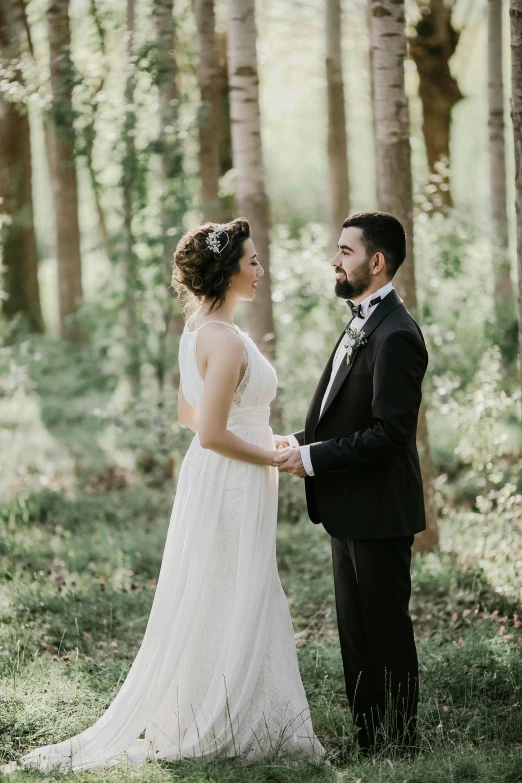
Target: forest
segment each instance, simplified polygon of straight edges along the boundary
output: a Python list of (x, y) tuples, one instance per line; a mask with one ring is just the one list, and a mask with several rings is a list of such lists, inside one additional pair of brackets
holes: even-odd
[(276, 556), (295, 631), (299, 664), (318, 737), (327, 749), (344, 748), (349, 760), (333, 767), (273, 760), (247, 768), (224, 759), (202, 767), (190, 760), (110, 773), (122, 779), (209, 781), (344, 781), (348, 783), (522, 780), (522, 0), (0, 0), (0, 767), (43, 742), (57, 742), (90, 725), (109, 705), (137, 653), (152, 603), (179, 469), (193, 434), (178, 423), (178, 346), (184, 323), (183, 306), (171, 286), (173, 253), (182, 234), (200, 223), (246, 217), (265, 273), (254, 302), (240, 310), (238, 319), (276, 368), (279, 384), (272, 415), (274, 433), (301, 430), (312, 394), (346, 318), (346, 305), (335, 296), (330, 265), (344, 218), (359, 211), (384, 210), (401, 219), (408, 237), (407, 256), (393, 283), (424, 334), (429, 357), (417, 432), (428, 527), (414, 541), (411, 609), (420, 660), (420, 754), (410, 762), (389, 752), (370, 762), (357, 755), (344, 684), (335, 616), (329, 536), (308, 519), (302, 481), (281, 475)]

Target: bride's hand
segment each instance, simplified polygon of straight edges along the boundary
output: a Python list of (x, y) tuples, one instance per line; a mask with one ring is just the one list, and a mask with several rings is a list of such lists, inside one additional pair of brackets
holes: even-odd
[(266, 464), (273, 467), (277, 467), (280, 463), (281, 457), (281, 451), (267, 451), (267, 460)]
[(274, 435), (275, 444), (277, 450), (285, 449), (290, 447), (290, 444), (287, 438), (283, 436), (278, 435)]
[(284, 448), (283, 447), (275, 452), (271, 452), (274, 458), (274, 462), (270, 464), (272, 464), (279, 468), (282, 464), (286, 462), (289, 454), (296, 450), (291, 447)]

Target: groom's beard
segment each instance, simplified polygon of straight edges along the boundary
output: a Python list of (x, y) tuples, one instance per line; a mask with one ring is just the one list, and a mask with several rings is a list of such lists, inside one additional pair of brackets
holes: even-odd
[(369, 259), (364, 261), (352, 271), (352, 276), (349, 280), (347, 276), (344, 280), (337, 280), (335, 286), (334, 290), (337, 297), (345, 299), (352, 299), (360, 296), (367, 291), (371, 284), (371, 277)]

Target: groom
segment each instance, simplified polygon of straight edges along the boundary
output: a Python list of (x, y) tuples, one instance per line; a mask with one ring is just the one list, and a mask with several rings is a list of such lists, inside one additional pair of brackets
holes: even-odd
[(331, 536), (337, 619), (347, 696), (357, 730), (357, 740), (362, 752), (371, 752), (385, 741), (411, 748), (415, 747), (418, 694), (418, 663), (411, 618), (409, 612), (411, 547), (416, 533), (425, 529), (423, 487), (416, 442), (416, 432), (422, 383), (429, 359), (421, 331), (391, 283), (406, 254), (406, 237), (402, 224), (392, 215), (380, 212), (354, 214), (344, 222), (335, 257), (330, 262), (335, 270), (337, 296), (348, 301), (350, 319), (348, 331), (341, 334), (327, 363), (309, 407), (304, 430), (284, 437), (276, 436), (280, 470), (305, 479), (308, 513), (313, 523), (321, 523)]

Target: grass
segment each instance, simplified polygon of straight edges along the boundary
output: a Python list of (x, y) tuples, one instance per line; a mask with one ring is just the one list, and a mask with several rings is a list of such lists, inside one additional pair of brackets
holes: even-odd
[[(153, 598), (174, 492), (174, 480), (158, 482), (131, 464), (132, 449), (144, 424), (129, 420), (125, 438), (107, 438), (108, 421), (92, 411), (108, 409), (117, 390), (110, 381), (89, 383), (89, 365), (72, 372), (67, 359), (48, 356), (63, 384), (32, 364), (27, 372), (15, 371), (9, 406), (2, 408), (2, 438), (11, 437), (12, 450), (2, 455), (4, 501), (0, 508), (0, 762), (15, 759), (36, 745), (63, 740), (91, 725), (111, 703), (139, 647)], [(155, 763), (133, 769), (78, 774), (86, 780), (158, 781), (280, 783), (334, 781), (346, 783), (417, 783), (473, 781), (508, 783), (522, 780), (522, 636), (519, 571), (521, 540), (512, 532), (518, 529), (510, 517), (509, 553), (503, 545), (507, 516), (495, 521), (494, 508), (479, 513), (447, 507), (441, 527), (441, 552), (414, 558), (411, 608), (418, 644), (421, 678), (419, 727), (422, 747), (415, 761), (400, 759), (391, 748), (369, 761), (357, 755), (344, 685), (336, 624), (329, 536), (302, 516), (298, 523), (279, 522), (277, 548), (279, 570), (294, 622), (300, 668), (317, 734), (329, 753), (344, 748), (346, 759), (331, 766), (273, 758), (247, 767), (229, 758), (202, 766), (197, 762)], [(46, 775), (27, 771), (13, 774), (12, 780), (62, 780), (60, 772)], [(183, 440), (174, 442), (181, 455)], [(294, 484), (284, 489), (295, 494)]]
[[(459, 780), (522, 781), (522, 713), (519, 688), (522, 684), (522, 655), (518, 638), (516, 606), (493, 589), (480, 570), (463, 570), (456, 556), (448, 552), (414, 559), (412, 609), (415, 620), (421, 672), (420, 728), (422, 754), (413, 762), (400, 761), (391, 751), (370, 763), (359, 758), (353, 743), (353, 731), (346, 698), (335, 622), (329, 541), (326, 532), (303, 519), (298, 525), (280, 524), (278, 531), (278, 558), (280, 574), (293, 616), (301, 672), (310, 703), (315, 730), (329, 752), (344, 747), (349, 760), (331, 768), (300, 763), (255, 764), (247, 772), (233, 761), (216, 761), (201, 769), (197, 763), (154, 763), (155, 769), (121, 770), (110, 777), (199, 781), (292, 780), (403, 781)], [(37, 744), (63, 740), (92, 724), (113, 699), (138, 649), (151, 605), (172, 499), (171, 492), (132, 487), (74, 501), (47, 490), (29, 497), (23, 506), (17, 499), (4, 506), (1, 532), (0, 633), (0, 758), (10, 761)], [(91, 780), (109, 773), (83, 773)], [(34, 772), (15, 773), (27, 780)]]

